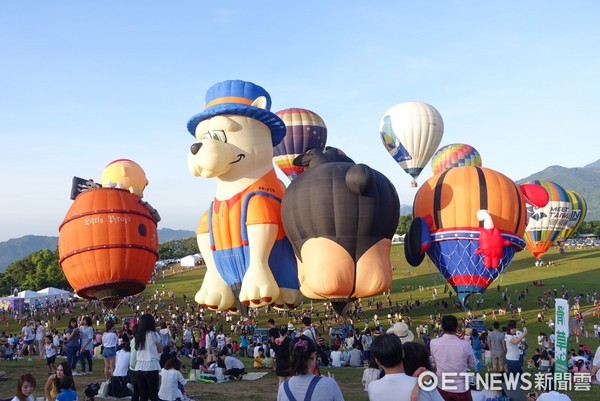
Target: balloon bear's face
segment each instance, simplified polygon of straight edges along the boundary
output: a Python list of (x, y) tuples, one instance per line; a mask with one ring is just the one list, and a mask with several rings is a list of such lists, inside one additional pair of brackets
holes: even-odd
[(136, 163), (127, 159), (120, 159), (110, 163), (103, 171), (101, 177), (102, 185), (105, 187), (112, 187), (123, 188), (128, 190), (140, 197), (143, 197), (143, 192), (148, 183), (144, 170)]
[(188, 168), (192, 175), (207, 178), (218, 177), (226, 181), (233, 180), (248, 176), (250, 172), (272, 165), (273, 147), (269, 128), (259, 121), (248, 117), (233, 115), (219, 115), (205, 120), (198, 124), (195, 135), (198, 142), (192, 146), (188, 155)]

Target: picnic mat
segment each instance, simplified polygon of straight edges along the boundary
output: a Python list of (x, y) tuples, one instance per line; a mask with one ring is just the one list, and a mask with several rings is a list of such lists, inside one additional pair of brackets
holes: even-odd
[(253, 381), (251, 380), (256, 380), (263, 377), (269, 373), (267, 372), (249, 372), (251, 373), (246, 373), (246, 374), (242, 376), (242, 380), (248, 380)]

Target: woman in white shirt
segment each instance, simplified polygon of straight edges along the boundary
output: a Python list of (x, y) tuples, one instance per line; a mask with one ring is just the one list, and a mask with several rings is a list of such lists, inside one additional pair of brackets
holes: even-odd
[(112, 321), (107, 321), (105, 326), (107, 331), (102, 335), (102, 344), (103, 348), (102, 352), (102, 356), (104, 360), (104, 372), (105, 380), (109, 380), (115, 370), (115, 366), (116, 350), (118, 339), (114, 329), (114, 325)]
[(135, 337), (136, 361), (135, 369), (136, 373), (136, 380), (138, 385), (140, 396), (139, 401), (158, 401), (159, 379), (160, 363), (159, 363), (162, 346), (160, 337), (156, 330), (156, 324), (152, 315), (145, 314), (140, 317), (138, 324), (138, 331)]
[(178, 398), (183, 398), (181, 387), (182, 388), (187, 382), (180, 371), (182, 367), (182, 364), (180, 360), (176, 358), (171, 358), (166, 362), (165, 367), (160, 371), (161, 380), (160, 389), (158, 393), (159, 400), (168, 401), (174, 401)]

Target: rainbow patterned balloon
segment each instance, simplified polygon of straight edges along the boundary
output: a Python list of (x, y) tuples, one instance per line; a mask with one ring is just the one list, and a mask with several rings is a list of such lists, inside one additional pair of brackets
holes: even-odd
[(587, 204), (585, 200), (582, 195), (577, 192), (571, 190), (567, 190), (567, 194), (572, 204), (571, 214), (565, 228), (559, 235), (559, 238), (566, 239), (570, 238), (574, 234), (584, 221), (587, 213)]
[(306, 167), (298, 166), (294, 166), (293, 162), (296, 157), (310, 149), (316, 148), (322, 150), (324, 149), (327, 138), (327, 128), (322, 118), (317, 114), (309, 110), (300, 108), (291, 108), (280, 111), (276, 113), (284, 122), (286, 126), (286, 134), (282, 141), (274, 148), (273, 155), (274, 153), (273, 161), (290, 180), (294, 179), (299, 175), (306, 170)]
[(457, 143), (455, 144), (450, 144), (442, 147), (436, 151), (432, 158), (432, 172), (435, 175), (452, 168), (465, 166), (482, 167), (482, 162), (481, 157), (478, 151), (470, 145), (466, 144)]
[(547, 191), (549, 198), (548, 203), (543, 207), (538, 207), (528, 204), (527, 208), (529, 219), (524, 235), (524, 239), (527, 247), (533, 254), (537, 260), (552, 246), (559, 235), (566, 227), (571, 217), (572, 205), (571, 199), (566, 191), (559, 185), (553, 182), (545, 180), (534, 180), (526, 183), (540, 185)]

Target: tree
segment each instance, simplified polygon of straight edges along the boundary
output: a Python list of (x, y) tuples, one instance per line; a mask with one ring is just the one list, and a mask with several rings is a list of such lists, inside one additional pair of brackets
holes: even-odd
[(398, 225), (396, 232), (397, 234), (402, 235), (408, 233), (411, 224), (413, 220), (413, 218), (412, 214), (409, 214), (401, 216), (400, 217)]

